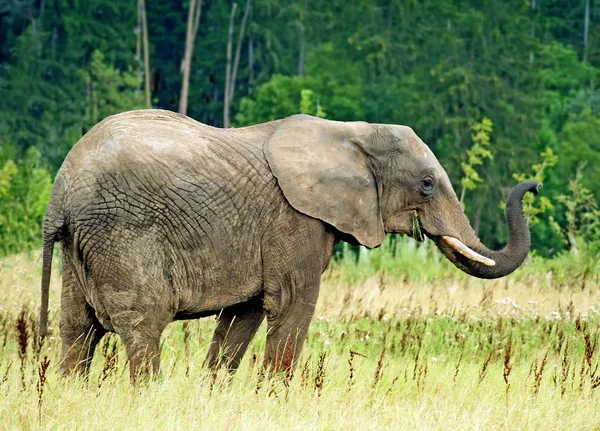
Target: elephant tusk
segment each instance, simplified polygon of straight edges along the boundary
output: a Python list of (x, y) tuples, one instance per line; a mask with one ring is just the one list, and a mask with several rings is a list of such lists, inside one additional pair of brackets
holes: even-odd
[(448, 236), (442, 236), (442, 238), (445, 242), (457, 252), (471, 260), (481, 263), (488, 266), (495, 266), (495, 261), (484, 256), (474, 251), (468, 247), (456, 238)]

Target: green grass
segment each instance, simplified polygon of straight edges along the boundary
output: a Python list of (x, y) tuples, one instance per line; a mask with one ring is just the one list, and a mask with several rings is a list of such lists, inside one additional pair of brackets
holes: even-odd
[[(354, 274), (348, 272), (350, 261), (333, 265), (324, 276), (322, 292), (300, 363), (293, 381), (260, 378), (265, 335), (263, 327), (250, 348), (238, 373), (232, 379), (224, 374), (213, 376), (201, 367), (214, 326), (214, 318), (170, 324), (162, 339), (162, 378), (134, 388), (130, 387), (125, 352), (117, 336), (106, 337), (97, 350), (89, 382), (59, 377), (60, 341), (57, 333), (60, 298), (60, 277), (57, 270), (52, 280), (50, 325), (54, 334), (37, 353), (32, 343), (39, 300), (40, 255), (36, 254), (14, 256), (0, 261), (0, 374), (0, 429), (199, 429), (248, 430), (277, 428), (306, 430), (386, 429), (594, 429), (600, 426), (600, 285), (593, 275), (569, 288), (534, 261), (507, 278), (491, 281), (476, 280), (448, 267), (434, 278), (414, 271), (424, 267), (422, 259), (431, 259), (425, 267), (448, 265), (429, 250), (415, 252), (408, 276), (392, 273), (390, 267), (410, 261), (410, 254), (396, 255), (395, 261), (380, 250), (381, 256), (364, 256)], [(18, 324), (19, 314), (28, 335), (26, 350), (20, 353)], [(45, 357), (50, 361), (41, 395), (40, 369)]]

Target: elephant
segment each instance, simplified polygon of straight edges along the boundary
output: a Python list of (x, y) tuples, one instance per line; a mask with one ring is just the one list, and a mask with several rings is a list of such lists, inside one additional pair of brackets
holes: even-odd
[(106, 332), (117, 332), (125, 345), (130, 364), (131, 378), (152, 376), (159, 372), (160, 336), (169, 322), (216, 315), (217, 323), (204, 365), (214, 369), (223, 366), (234, 372), (262, 321), (268, 319), (263, 368), (291, 375), (302, 349), (317, 301), (321, 276), (329, 263), (335, 243), (343, 241), (371, 248), (380, 246), (386, 233), (400, 233), (419, 239), (424, 233), (456, 267), (473, 276), (487, 279), (505, 276), (521, 265), (530, 249), (530, 235), (521, 200), (527, 191), (537, 194), (540, 183), (524, 182), (514, 186), (507, 199), (506, 214), (509, 240), (499, 252), (484, 247), (471, 227), (447, 175), (434, 154), (409, 126), (332, 121), (300, 114), (250, 127), (222, 129), (204, 125), (184, 115), (150, 108), (109, 116), (93, 127), (73, 146), (57, 174), (43, 224), (40, 336), (48, 334), (49, 286), (54, 243), (61, 243), (63, 271), (59, 329), (62, 340), (62, 371), (87, 376), (95, 347)]

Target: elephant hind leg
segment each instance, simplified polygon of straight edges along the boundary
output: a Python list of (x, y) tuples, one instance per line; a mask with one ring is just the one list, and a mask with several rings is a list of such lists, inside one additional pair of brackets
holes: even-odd
[(262, 297), (258, 296), (246, 302), (229, 307), (221, 311), (218, 317), (218, 321), (204, 366), (214, 370), (224, 365), (230, 372), (234, 372), (238, 367), (250, 343), (265, 317)]
[(81, 322), (80, 324), (66, 323), (61, 323), (61, 336), (63, 341), (62, 348), (62, 370), (65, 375), (79, 374), (86, 378), (88, 377), (90, 367), (96, 347), (99, 342), (106, 332), (99, 324), (95, 323), (91, 319), (87, 322)]
[(130, 375), (131, 383), (134, 384), (139, 380), (145, 380), (152, 376), (158, 376), (160, 371), (160, 338), (163, 331), (171, 320), (167, 315), (160, 316), (160, 313), (144, 312), (129, 310), (116, 315), (111, 315), (111, 321), (116, 332), (121, 338), (125, 345), (130, 365)]
[(64, 375), (79, 374), (87, 378), (96, 346), (100, 340), (107, 331), (102, 326), (97, 319), (93, 308), (87, 303), (83, 293), (76, 280), (71, 262), (66, 257), (64, 260), (63, 285), (61, 297), (60, 330), (62, 341), (62, 360), (61, 367)]

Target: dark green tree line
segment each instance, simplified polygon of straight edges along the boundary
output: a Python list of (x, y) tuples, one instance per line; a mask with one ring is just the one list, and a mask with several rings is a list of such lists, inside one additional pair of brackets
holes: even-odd
[[(569, 195), (569, 183), (579, 168), (581, 183), (597, 202), (600, 197), (600, 178), (597, 169), (600, 158), (600, 93), (597, 87), (600, 68), (600, 6), (585, 0), (480, 1), (468, 0), (364, 0), (353, 2), (338, 0), (253, 0), (249, 7), (230, 108), (233, 127), (284, 117), (300, 111), (308, 103), (312, 114), (319, 107), (329, 119), (408, 124), (430, 145), (446, 168), (459, 194), (467, 150), (473, 146), (473, 127), (487, 117), (493, 125), (488, 148), (493, 157), (476, 169), (482, 180), (475, 190), (465, 192), (465, 208), (485, 242), (496, 247), (507, 239), (500, 202), (514, 183), (513, 173), (529, 173), (548, 147), (557, 156), (557, 163), (546, 170), (544, 195), (555, 205), (544, 212), (533, 230), (535, 247), (545, 255), (561, 250), (565, 246), (550, 217), (565, 228), (568, 223), (560, 196)], [(178, 111), (190, 0), (159, 2), (146, 0), (150, 64), (147, 72), (137, 54), (138, 2), (133, 0), (0, 0), (0, 167), (31, 160), (30, 147), (39, 151), (39, 168), (54, 173), (75, 141), (99, 120), (115, 112), (144, 107), (144, 76), (151, 78), (151, 106)], [(190, 65), (187, 114), (199, 121), (222, 127), (226, 84), (227, 44), (233, 0), (204, 0)], [(233, 19), (233, 54), (247, 2), (239, 0)], [(10, 211), (9, 200), (4, 200), (0, 212)]]

